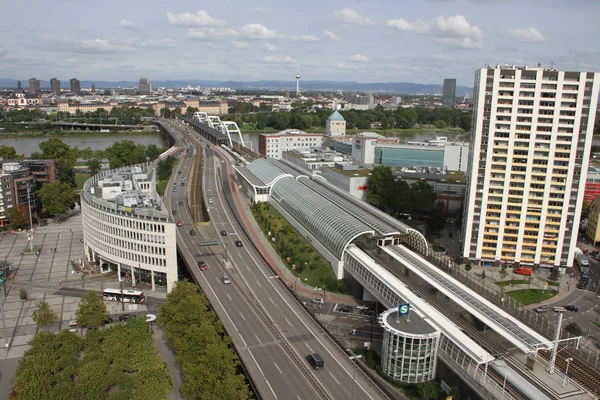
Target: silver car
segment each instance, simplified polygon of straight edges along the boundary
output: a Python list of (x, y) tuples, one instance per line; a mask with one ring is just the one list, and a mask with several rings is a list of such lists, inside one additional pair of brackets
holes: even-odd
[(228, 275), (223, 275), (222, 278), (223, 283), (226, 284), (230, 284), (231, 282), (231, 281)]

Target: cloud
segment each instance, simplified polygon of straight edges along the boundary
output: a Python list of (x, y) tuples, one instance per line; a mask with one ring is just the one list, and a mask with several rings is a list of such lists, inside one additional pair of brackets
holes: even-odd
[(350, 57), (350, 60), (360, 62), (368, 62), (369, 60), (366, 56), (359, 54), (355, 54)]
[(146, 40), (139, 42), (139, 46), (141, 47), (148, 48), (170, 48), (175, 47), (176, 43), (174, 39), (168, 38), (163, 38), (159, 39), (152, 39)]
[(339, 63), (335, 65), (335, 68), (342, 70), (354, 70), (358, 69), (358, 66), (344, 63)]
[(454, 48), (471, 49), (475, 49), (482, 48), (483, 44), (481, 40), (478, 40), (470, 38), (437, 38), (434, 40), (438, 43), (444, 44), (450, 47)]
[(192, 27), (202, 27), (219, 26), (225, 23), (223, 20), (218, 20), (210, 16), (207, 12), (203, 10), (199, 10), (196, 14), (189, 13), (185, 13), (175, 14), (167, 11), (167, 16), (169, 24), (173, 26)]
[(437, 36), (452, 38), (470, 38), (474, 40), (481, 40), (483, 37), (483, 32), (476, 26), (470, 24), (463, 15), (457, 15), (455, 16), (450, 16), (446, 18), (443, 17), (439, 17), (434, 20), (434, 25), (437, 30)]
[(428, 32), (430, 28), (429, 24), (419, 21), (409, 22), (402, 18), (399, 19), (389, 20), (386, 22), (386, 26), (392, 29), (403, 32), (408, 32), (418, 34), (423, 34)]
[(245, 36), (252, 39), (269, 39), (278, 37), (277, 33), (273, 30), (267, 28), (261, 24), (255, 23), (251, 23), (253, 24), (248, 24), (240, 28), (240, 32)]
[(278, 47), (270, 43), (266, 43), (262, 46), (262, 50), (266, 52), (273, 52), (278, 50)]
[(130, 50), (129, 46), (123, 45), (113, 44), (105, 40), (101, 39), (95, 39), (93, 40), (84, 40), (77, 43), (76, 42), (75, 49), (77, 52), (86, 53), (113, 53), (122, 52)]
[(507, 32), (513, 37), (520, 40), (528, 42), (546, 42), (547, 40), (542, 33), (533, 27), (521, 29), (516, 28), (514, 29), (507, 29)]
[(138, 28), (134, 22), (126, 20), (121, 20), (119, 23), (119, 27), (126, 29), (132, 29), (134, 30)]
[(296, 63), (295, 59), (289, 56), (287, 56), (282, 59), (276, 56), (267, 56), (262, 59), (263, 62), (270, 63), (282, 63), (280, 62), (287, 63)]
[(313, 35), (305, 34), (306, 35), (301, 35), (292, 37), (293, 42), (294, 41), (301, 42), (316, 42), (321, 40), (317, 37)]
[(199, 29), (190, 29), (186, 32), (185, 37), (192, 39), (219, 39), (230, 38), (234, 37), (239, 36), (239, 32), (232, 28), (201, 28)]
[(230, 46), (234, 48), (243, 49), (250, 47), (250, 45), (248, 42), (244, 41), (232, 41), (228, 42), (229, 45)]
[(357, 12), (350, 8), (344, 8), (344, 9), (336, 11), (335, 10), (333, 14), (335, 18), (345, 24), (367, 25), (372, 23), (371, 20), (362, 16)]
[(324, 30), (324, 35), (329, 39), (335, 41), (339, 40), (339, 37), (334, 33), (328, 30), (326, 30), (325, 32)]

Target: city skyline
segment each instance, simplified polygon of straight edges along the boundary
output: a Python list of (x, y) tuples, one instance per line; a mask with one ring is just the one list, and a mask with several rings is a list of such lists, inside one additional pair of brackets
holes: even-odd
[(554, 66), (560, 69), (594, 71), (600, 70), (600, 57), (592, 42), (598, 31), (593, 19), (600, 9), (598, 2), (579, 0), (575, 8), (572, 1), (556, 0), (545, 2), (542, 8), (535, 1), (459, 0), (414, 0), (402, 2), (356, 0), (345, 3), (307, 1), (293, 4), (264, 0), (247, 4), (238, 0), (227, 0), (218, 7), (186, 1), (177, 2), (155, 1), (151, 7), (140, 1), (81, 4), (67, 0), (52, 3), (38, 2), (35, 14), (29, 12), (32, 5), (16, 4), (6, 10), (6, 19), (0, 30), (8, 40), (0, 46), (0, 68), (5, 78), (22, 79), (26, 76), (77, 76), (81, 79), (114, 80), (137, 80), (141, 76), (149, 76), (153, 80), (178, 79), (231, 80), (294, 79), (297, 68), (302, 70), (303, 80), (350, 80), (358, 82), (412, 82), (426, 84), (438, 84), (448, 77), (456, 77), (458, 85), (473, 86), (473, 71), (487, 64), (532, 65)]

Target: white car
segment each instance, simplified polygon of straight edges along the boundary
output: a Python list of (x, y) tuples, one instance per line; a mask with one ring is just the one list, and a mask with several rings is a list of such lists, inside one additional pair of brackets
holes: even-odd
[(318, 304), (322, 304), (324, 303), (324, 299), (322, 298), (313, 298), (312, 301), (313, 303)]
[(356, 310), (360, 311), (364, 311), (369, 309), (369, 307), (365, 305), (358, 305), (354, 307)]

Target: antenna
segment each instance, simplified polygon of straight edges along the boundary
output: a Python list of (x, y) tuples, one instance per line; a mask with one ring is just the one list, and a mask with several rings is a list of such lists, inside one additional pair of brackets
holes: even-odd
[(300, 97), (300, 85), (299, 87), (300, 80), (299, 67), (297, 68), (296, 81), (296, 97)]

